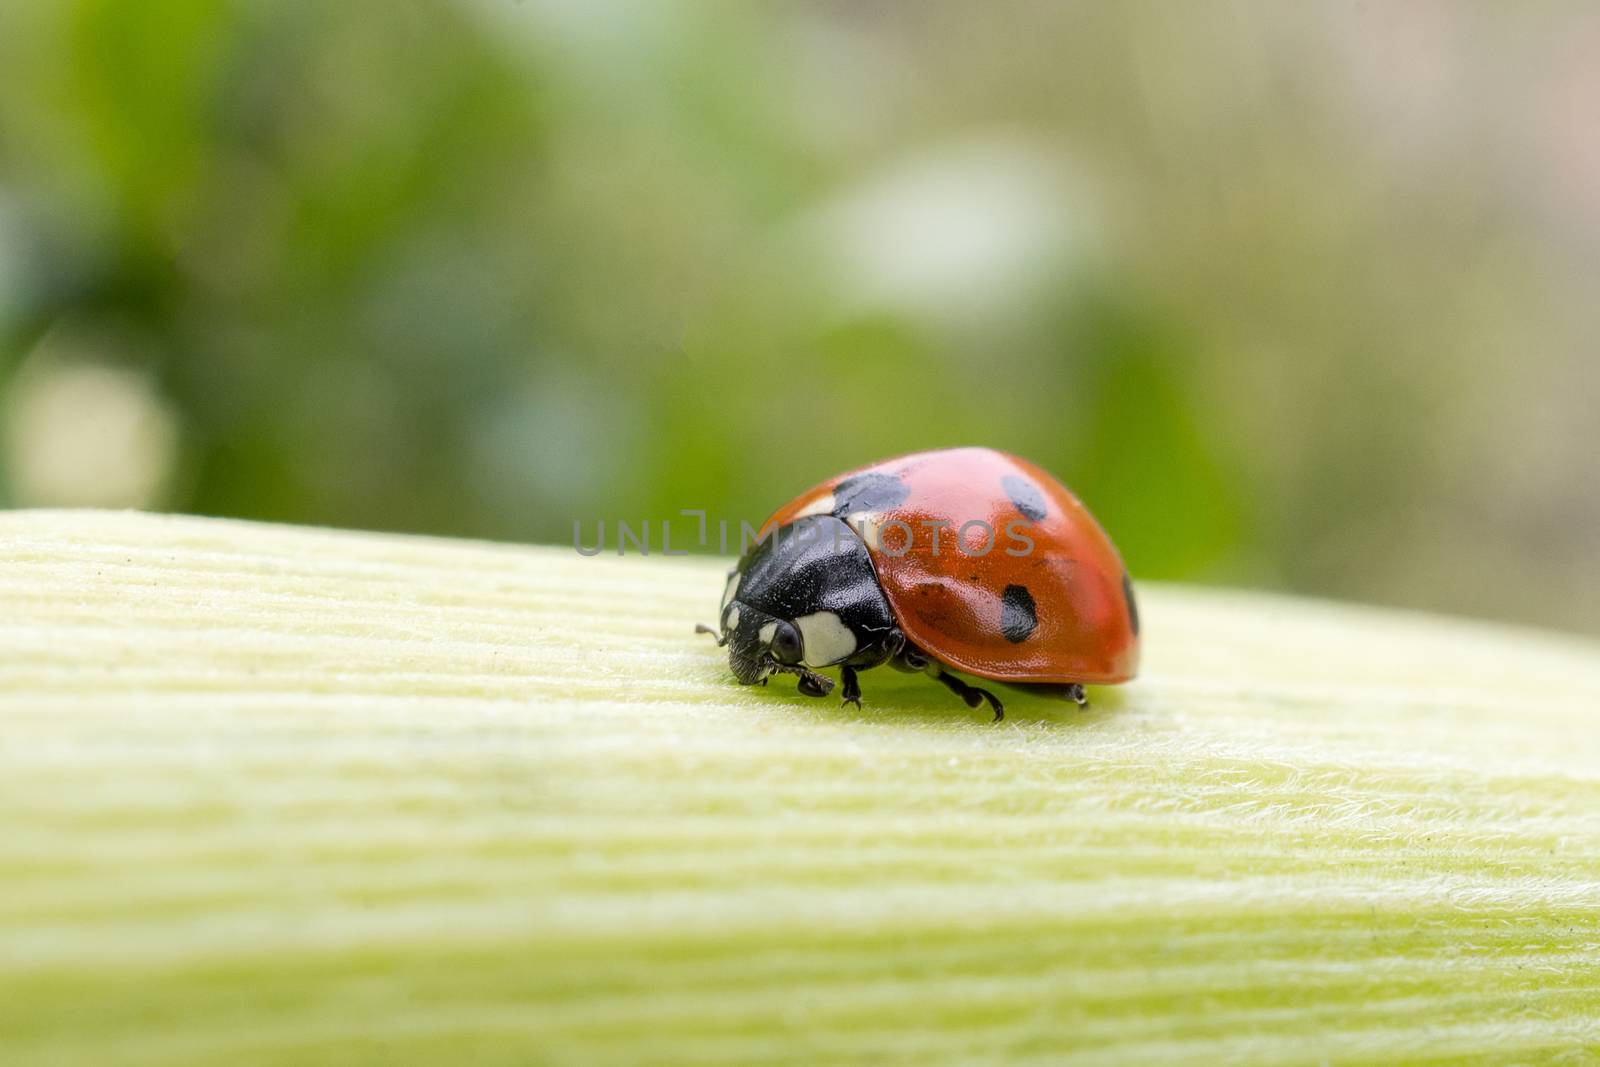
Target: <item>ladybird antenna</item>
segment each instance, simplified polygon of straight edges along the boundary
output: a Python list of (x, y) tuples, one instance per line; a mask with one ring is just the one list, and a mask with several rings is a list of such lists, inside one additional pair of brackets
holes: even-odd
[(700, 634), (707, 634), (713, 636), (718, 647), (723, 647), (727, 642), (727, 638), (714, 629), (704, 624), (696, 624), (695, 629), (695, 633)]

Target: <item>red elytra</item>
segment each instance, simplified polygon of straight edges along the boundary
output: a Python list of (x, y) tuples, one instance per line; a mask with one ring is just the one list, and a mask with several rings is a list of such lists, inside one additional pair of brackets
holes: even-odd
[(1013, 683), (1120, 683), (1135, 677), (1139, 661), (1139, 622), (1130, 582), (1117, 550), (1086, 507), (1052, 475), (1027, 460), (991, 449), (971, 447), (908, 454), (847, 472), (804, 492), (777, 510), (762, 526), (761, 536), (804, 515), (833, 513), (861, 531), (886, 600), (908, 641), (949, 666), (984, 678)]

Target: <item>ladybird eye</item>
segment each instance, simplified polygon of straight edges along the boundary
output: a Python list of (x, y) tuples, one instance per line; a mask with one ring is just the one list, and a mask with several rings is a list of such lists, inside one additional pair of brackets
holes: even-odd
[(799, 632), (789, 622), (779, 622), (773, 634), (769, 647), (772, 654), (778, 662), (788, 665), (797, 664), (803, 655)]

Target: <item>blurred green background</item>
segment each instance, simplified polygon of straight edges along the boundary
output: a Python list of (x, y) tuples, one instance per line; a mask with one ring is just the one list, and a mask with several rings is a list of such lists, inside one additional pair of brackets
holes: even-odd
[(978, 442), (1024, 454), (1058, 472), (1103, 519), (1139, 577), (1245, 584), (1600, 631), (1600, 482), (1595, 476), (1600, 300), (1600, 11), (1585, 3), (1209, 4), (404, 2), (6, 0), (0, 15), (0, 491), (6, 506), (106, 505), (515, 540), (570, 542), (573, 521), (663, 519), (689, 507), (748, 521), (833, 471), (911, 449)]

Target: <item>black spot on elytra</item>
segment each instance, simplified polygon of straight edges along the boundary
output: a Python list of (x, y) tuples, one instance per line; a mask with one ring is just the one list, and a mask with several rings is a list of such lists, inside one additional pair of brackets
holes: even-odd
[(1044, 496), (1031, 482), (1017, 475), (1005, 475), (1001, 480), (1002, 487), (1017, 510), (1032, 522), (1042, 521), (1048, 515)]
[(1140, 620), (1130, 576), (1125, 572), (1122, 579), (1122, 586), (1133, 633), (1135, 637), (1139, 636), (1140, 630)]
[(909, 487), (897, 477), (879, 472), (869, 472), (848, 478), (840, 482), (834, 489), (835, 506), (832, 513), (835, 517), (844, 518), (859, 512), (875, 512), (894, 507), (904, 502), (909, 495)]
[(1007, 585), (1002, 594), (1001, 630), (1006, 639), (1014, 643), (1020, 643), (1031, 635), (1037, 626), (1037, 619), (1034, 600), (1027, 588), (1020, 585)]

